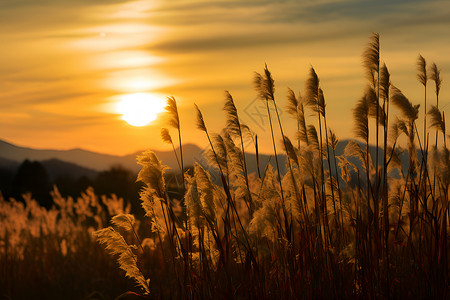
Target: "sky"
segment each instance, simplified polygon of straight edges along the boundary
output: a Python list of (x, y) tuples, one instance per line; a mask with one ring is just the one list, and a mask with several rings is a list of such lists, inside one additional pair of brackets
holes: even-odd
[[(340, 139), (352, 138), (352, 109), (367, 85), (361, 56), (372, 32), (380, 33), (381, 60), (385, 62), (391, 74), (391, 81), (415, 104), (423, 103), (423, 89), (416, 77), (416, 63), (419, 52), (429, 63), (435, 62), (441, 70), (443, 81), (439, 105), (448, 115), (450, 108), (450, 93), (446, 83), (450, 75), (450, 4), (447, 0), (380, 0), (376, 1), (362, 0), (261, 1), (251, 0), (198, 1), (66, 0), (0, 0), (0, 139), (22, 146), (44, 149), (63, 149), (80, 148), (105, 153), (123, 155), (146, 149), (171, 150), (170, 146), (161, 142), (160, 129), (168, 126), (164, 114), (159, 114), (156, 120), (143, 127), (129, 125), (118, 110), (118, 103), (127, 95), (135, 93), (150, 93), (154, 100), (174, 96), (178, 103), (183, 141), (205, 146), (208, 141), (203, 133), (196, 129), (194, 103), (202, 110), (207, 127), (212, 132), (220, 132), (225, 126), (223, 107), (225, 89), (233, 95), (241, 120), (258, 134), (263, 152), (270, 152), (270, 133), (266, 116), (252, 84), (255, 72), (262, 72), (266, 63), (275, 80), (276, 102), (281, 111), (286, 107), (287, 87), (302, 93), (309, 71), (313, 66), (320, 79), (327, 105), (328, 126), (334, 130)], [(282, 112), (281, 117), (287, 135), (295, 140), (295, 122)], [(428, 103), (435, 103), (434, 90), (431, 83), (428, 92)], [(307, 122), (315, 124), (316, 120), (308, 114)], [(175, 140), (175, 130), (170, 130)]]

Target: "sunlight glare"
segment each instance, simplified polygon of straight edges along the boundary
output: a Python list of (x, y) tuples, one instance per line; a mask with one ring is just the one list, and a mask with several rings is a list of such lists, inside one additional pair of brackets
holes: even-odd
[(121, 101), (117, 105), (117, 111), (122, 115), (122, 119), (132, 126), (144, 126), (155, 120), (157, 118), (157, 114), (161, 113), (166, 105), (166, 101), (151, 94), (147, 93), (135, 93), (129, 94), (123, 96)]

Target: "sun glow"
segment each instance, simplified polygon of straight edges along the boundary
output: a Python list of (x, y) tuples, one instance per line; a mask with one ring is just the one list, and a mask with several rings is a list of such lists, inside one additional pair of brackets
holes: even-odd
[(155, 120), (157, 118), (157, 114), (161, 113), (166, 105), (166, 101), (151, 94), (147, 93), (136, 93), (132, 94), (129, 94), (122, 96), (122, 100), (117, 104), (117, 111), (122, 114), (122, 119), (132, 126), (144, 126)]

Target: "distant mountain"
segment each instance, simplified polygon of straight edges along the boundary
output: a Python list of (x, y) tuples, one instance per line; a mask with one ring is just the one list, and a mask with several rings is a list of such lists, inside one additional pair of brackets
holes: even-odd
[(63, 161), (56, 159), (51, 159), (49, 160), (41, 161), (42, 164), (46, 169), (51, 181), (53, 181), (60, 177), (69, 177), (75, 179), (82, 177), (86, 177), (90, 179), (94, 179), (97, 175), (98, 171), (88, 168), (83, 167), (72, 163)]
[(20, 164), (20, 162), (14, 160), (8, 159), (1, 157), (1, 151), (0, 154), (0, 169), (11, 171), (15, 171), (19, 166)]
[[(67, 172), (72, 173), (75, 177), (82, 175), (89, 177), (95, 176), (95, 172), (106, 170), (114, 166), (120, 165), (125, 168), (133, 172), (138, 172), (141, 166), (136, 163), (136, 156), (142, 152), (138, 152), (123, 156), (117, 156), (98, 153), (80, 149), (62, 150), (42, 150), (22, 147), (0, 140), (0, 167), (4, 169), (15, 170), (21, 162), (27, 159), (41, 161), (45, 166), (51, 176), (64, 175), (60, 172)], [(205, 166), (206, 164), (204, 150), (193, 144), (185, 144), (183, 148), (184, 167), (192, 166), (195, 161), (199, 162)], [(168, 165), (174, 172), (178, 172), (179, 168), (174, 154), (171, 149), (170, 151), (154, 151), (157, 156), (164, 165)], [(275, 168), (275, 160), (273, 155), (259, 154), (260, 170), (262, 172), (269, 161)], [(249, 173), (257, 172), (255, 154), (247, 153), (246, 158)], [(336, 151), (336, 155), (342, 155), (349, 140), (344, 140), (339, 142)], [(285, 155), (279, 155), (279, 163), (283, 173), (285, 173)], [(402, 155), (401, 157), (404, 168), (407, 167), (408, 160), (407, 155)], [(362, 167), (360, 162), (354, 158), (349, 160), (359, 167)], [(375, 157), (375, 147), (370, 145), (370, 151), (373, 158)], [(379, 153), (379, 161), (382, 162), (382, 152), (380, 148)]]
[[(61, 150), (44, 150), (22, 147), (0, 140), (0, 165), (3, 165), (3, 161), (7, 164), (11, 165), (15, 162), (20, 163), (26, 159), (41, 161), (56, 160), (75, 164), (79, 166), (98, 171), (106, 170), (115, 165), (120, 165), (134, 172), (140, 171), (140, 167), (136, 162), (136, 157), (140, 152), (135, 153), (124, 156), (119, 156), (97, 153), (81, 149)], [(199, 158), (202, 151), (198, 146), (192, 144), (188, 144), (183, 146), (185, 165), (188, 166), (193, 164)], [(174, 155), (172, 151), (155, 151), (158, 158), (171, 168), (177, 170), (178, 166)], [(57, 163), (54, 161), (53, 166)], [(53, 164), (49, 162), (48, 164)]]

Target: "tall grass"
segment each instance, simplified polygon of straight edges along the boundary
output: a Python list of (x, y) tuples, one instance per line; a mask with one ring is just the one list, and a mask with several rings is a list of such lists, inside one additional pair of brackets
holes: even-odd
[[(445, 115), (439, 110), (438, 102), (428, 111), (430, 127), (443, 135), (441, 143), (437, 137), (431, 158), (427, 160), (428, 142), (426, 127), (421, 141), (415, 124), (419, 118), (419, 105), (414, 104), (392, 83), (390, 74), (380, 55), (380, 36), (374, 33), (363, 53), (363, 63), (369, 82), (367, 90), (353, 108), (355, 140), (342, 143), (343, 153), (338, 153), (338, 138), (328, 126), (324, 93), (317, 72), (311, 67), (303, 98), (289, 89), (287, 113), (297, 121), (296, 147), (285, 133), (277, 106), (274, 80), (267, 66), (262, 74), (256, 73), (254, 82), (258, 96), (266, 105), (275, 159), (275, 170), (270, 163), (259, 176), (248, 173), (248, 162), (245, 158), (245, 143), (247, 127), (241, 123), (231, 94), (226, 92), (224, 109), (227, 115), (227, 125), (225, 131), (215, 135), (208, 132), (207, 123), (197, 105), (197, 124), (210, 144), (209, 169), (197, 164), (182, 176), (186, 187), (182, 204), (167, 197), (164, 176), (165, 168), (152, 152), (145, 152), (139, 159), (142, 169), (137, 178), (146, 184), (141, 193), (142, 204), (153, 231), (146, 239), (153, 247), (145, 248), (138, 237), (132, 244), (125, 244), (116, 235), (109, 237), (105, 232), (118, 232), (112, 228), (97, 232), (100, 241), (111, 252), (119, 254), (121, 267), (136, 281), (142, 293), (159, 298), (298, 298), (305, 299), (328, 298), (449, 298), (449, 264), (448, 255), (450, 152), (446, 146)], [(441, 85), (439, 69), (434, 63), (427, 73), (425, 60), (420, 58), (419, 80), (425, 86), (428, 72), (434, 82), (437, 102)], [(286, 157), (286, 173), (282, 174), (275, 134), (277, 123), (281, 137), (281, 145)], [(112, 220), (123, 220), (126, 225), (113, 222), (120, 229), (133, 233), (133, 217), (123, 214)], [(371, 151), (370, 135), (375, 135), (375, 149)], [(215, 168), (220, 178), (214, 181), (210, 173)], [(163, 130), (163, 139), (172, 144), (170, 136)], [(308, 109), (317, 120), (306, 120)], [(273, 122), (271, 106), (275, 108), (276, 122)], [(391, 105), (397, 109), (399, 115), (392, 115)], [(125, 251), (128, 258), (128, 266), (123, 263)], [(178, 129), (181, 147), (181, 127), (173, 126)], [(170, 107), (177, 107), (173, 97)]]
[[(82, 193), (79, 198), (63, 197), (56, 188), (52, 192), (54, 206), (50, 209), (43, 208), (28, 194), (24, 196), (25, 202), (10, 199), (6, 200), (0, 195), (0, 299), (112, 299), (125, 289), (130, 289), (133, 285), (123, 280), (115, 262), (108, 257), (92, 237), (91, 233), (106, 226), (111, 217), (118, 214), (129, 213), (131, 207), (124, 200), (113, 195), (109, 197), (104, 196), (98, 197), (91, 188)], [(125, 239), (129, 241), (133, 240), (133, 236), (126, 234)], [(145, 225), (140, 229), (145, 230)], [(140, 227), (136, 224), (135, 229)]]

